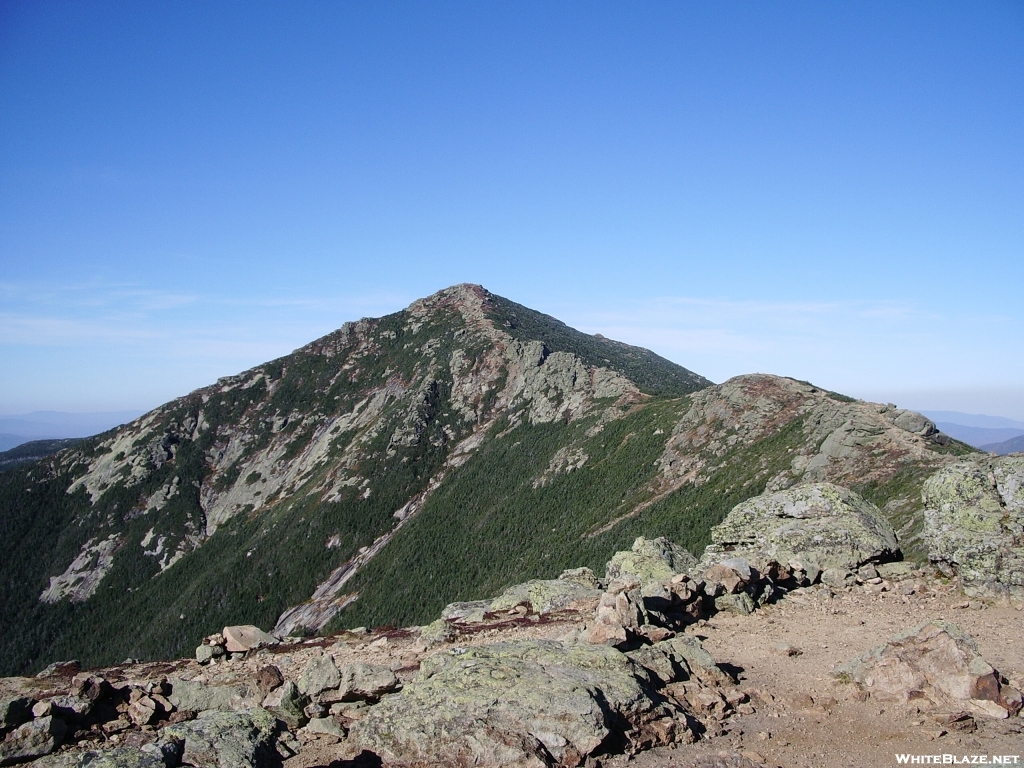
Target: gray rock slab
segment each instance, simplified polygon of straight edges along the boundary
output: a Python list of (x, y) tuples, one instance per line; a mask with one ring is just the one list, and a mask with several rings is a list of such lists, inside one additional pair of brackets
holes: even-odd
[(599, 645), (566, 645), (553, 641), (519, 641), (441, 652), (425, 660), (418, 678), (397, 694), (387, 696), (351, 728), (349, 742), (380, 754), (387, 765), (466, 765), (546, 766), (551, 758), (560, 763), (576, 764), (597, 748), (619, 723), (636, 721), (656, 706), (647, 689), (649, 673), (617, 650)]
[(164, 727), (160, 738), (181, 740), (184, 744), (182, 763), (209, 768), (278, 768), (281, 764), (281, 758), (276, 748), (278, 729), (276, 717), (259, 707), (245, 712), (203, 712), (195, 720)]

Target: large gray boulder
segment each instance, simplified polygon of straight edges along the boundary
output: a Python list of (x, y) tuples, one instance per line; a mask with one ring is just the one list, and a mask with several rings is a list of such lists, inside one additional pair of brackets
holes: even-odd
[(245, 712), (203, 712), (195, 720), (168, 726), (161, 731), (161, 740), (181, 742), (185, 745), (181, 761), (187, 765), (202, 766), (206, 768), (279, 768), (282, 762), (282, 755), (278, 753), (277, 742), (279, 732), (276, 717), (259, 707)]
[(178, 710), (202, 711), (207, 710), (239, 710), (259, 705), (261, 697), (258, 690), (247, 682), (237, 682), (219, 684), (203, 683), (171, 677), (168, 681), (172, 689), (167, 698)]
[(722, 522), (712, 529), (712, 544), (707, 545), (700, 566), (706, 568), (725, 559), (743, 557), (755, 563), (775, 560), (781, 563), (811, 561), (821, 568), (842, 568), (850, 572), (866, 562), (893, 559), (899, 552), (898, 542), (892, 527), (877, 507), (850, 490), (830, 483), (812, 483), (752, 498), (735, 506)]
[(696, 562), (694, 556), (685, 549), (662, 537), (651, 539), (640, 536), (634, 541), (631, 550), (616, 552), (606, 566), (606, 575), (608, 579), (621, 578), (630, 575), (637, 577), (642, 583), (665, 581), (692, 568)]
[(930, 560), (958, 575), (964, 590), (968, 595), (1017, 603), (1024, 602), (1024, 456), (1017, 455), (961, 462), (939, 470), (926, 481), (923, 488), (925, 526), (924, 533)]
[(12, 731), (0, 744), (0, 766), (11, 765), (47, 755), (55, 750), (60, 744), (67, 731), (65, 723), (60, 719), (50, 716), (44, 716), (23, 724)]
[(589, 607), (601, 597), (600, 589), (576, 581), (561, 579), (551, 580), (533, 580), (510, 587), (490, 603), (490, 611), (507, 611), (519, 605), (528, 606), (533, 613), (546, 614), (584, 605)]
[(387, 765), (461, 765), (533, 767), (549, 766), (552, 758), (559, 765), (578, 765), (624, 722), (639, 729), (647, 722), (665, 717), (649, 690), (650, 678), (645, 669), (611, 647), (594, 645), (566, 645), (553, 641), (519, 641), (440, 652), (424, 661), (418, 679), (406, 685), (401, 693), (386, 697), (351, 728), (349, 739), (355, 746), (377, 752)]

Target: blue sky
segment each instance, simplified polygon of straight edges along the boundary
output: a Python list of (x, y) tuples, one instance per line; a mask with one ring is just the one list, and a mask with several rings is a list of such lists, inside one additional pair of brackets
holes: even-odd
[(387, 313), (454, 282), (473, 282), (581, 328), (648, 347), (717, 381), (753, 370), (789, 375), (854, 395), (912, 407), (991, 413), (1024, 420), (1024, 5), (1018, 2), (958, 3), (240, 3), (58, 2), (5, 0), (0, 12), (0, 413), (142, 409), (289, 351), (351, 319)]

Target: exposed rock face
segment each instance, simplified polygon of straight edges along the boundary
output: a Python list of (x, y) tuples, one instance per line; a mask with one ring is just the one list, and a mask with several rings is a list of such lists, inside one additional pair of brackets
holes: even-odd
[(896, 558), (899, 548), (893, 528), (876, 507), (848, 489), (828, 483), (815, 483), (753, 498), (736, 506), (721, 523), (712, 530), (713, 543), (706, 548), (701, 562), (706, 566), (725, 558), (741, 556), (754, 560), (776, 560), (784, 564), (792, 560), (810, 560), (822, 568), (840, 568), (850, 571), (867, 562)]
[(957, 573), (967, 595), (1012, 601), (1016, 603), (1024, 602), (1024, 455), (964, 462), (942, 469), (926, 481), (924, 490), (926, 533), (930, 560)]
[(60, 576), (51, 577), (50, 584), (40, 597), (40, 601), (54, 603), (64, 599), (74, 602), (83, 602), (94, 594), (103, 578), (113, 565), (113, 556), (122, 540), (115, 533), (102, 540), (90, 539), (82, 548), (80, 553)]
[(974, 640), (955, 625), (940, 621), (933, 621), (897, 635), (862, 656), (835, 669), (834, 675), (850, 680), (874, 698), (885, 701), (913, 702), (919, 706), (934, 707), (966, 707), (974, 712), (1000, 718), (1017, 714), (1022, 707), (1021, 693), (1012, 688), (982, 657)]
[(440, 653), (423, 662), (419, 678), (397, 695), (386, 698), (352, 728), (350, 739), (380, 754), (388, 765), (447, 764), (546, 766), (553, 759), (563, 765), (579, 765), (623, 722), (636, 729), (663, 714), (649, 691), (647, 671), (616, 650), (602, 646), (567, 646), (551, 641), (501, 643)]

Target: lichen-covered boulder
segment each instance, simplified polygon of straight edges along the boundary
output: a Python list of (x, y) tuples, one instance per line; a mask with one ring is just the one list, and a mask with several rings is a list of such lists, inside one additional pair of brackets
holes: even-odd
[(1024, 602), (1024, 456), (1008, 456), (961, 462), (942, 469), (926, 480), (923, 490), (925, 526), (924, 533), (930, 559), (938, 565), (957, 574), (964, 590), (969, 596)]
[(850, 490), (830, 483), (813, 483), (755, 497), (741, 503), (732, 509), (723, 521), (712, 529), (712, 544), (706, 548), (700, 564), (704, 569), (727, 558), (744, 557), (754, 563), (775, 560), (781, 563), (811, 561), (821, 568), (841, 568), (852, 571), (866, 562), (894, 559), (900, 551), (893, 528), (877, 507)]
[(178, 765), (177, 761), (169, 763), (156, 746), (152, 744), (150, 749), (130, 747), (117, 747), (110, 749), (89, 750), (82, 752), (73, 752), (51, 755), (31, 763), (33, 768), (165, 768), (169, 765)]
[(985, 661), (972, 637), (955, 625), (941, 621), (932, 621), (896, 635), (861, 656), (834, 669), (833, 675), (856, 685), (873, 697), (883, 701), (911, 702), (920, 707), (965, 707), (975, 712), (998, 718), (1017, 714), (1021, 708), (1021, 693), (1007, 685), (1005, 679)]
[(418, 679), (406, 685), (401, 693), (386, 697), (353, 726), (348, 738), (356, 746), (378, 753), (387, 765), (494, 765), (539, 768), (550, 764), (552, 757), (558, 765), (578, 765), (623, 723), (640, 728), (645, 721), (664, 716), (649, 690), (650, 678), (646, 670), (610, 646), (564, 645), (555, 641), (519, 641), (441, 652), (424, 661)]
[(575, 581), (560, 579), (533, 580), (510, 587), (491, 602), (490, 611), (507, 611), (519, 605), (528, 606), (533, 613), (546, 614), (563, 610), (573, 607), (583, 607), (592, 608), (601, 595), (601, 590)]
[(183, 764), (216, 768), (272, 768), (281, 765), (282, 756), (277, 747), (279, 728), (276, 717), (259, 707), (245, 712), (223, 712), (219, 711), (203, 712), (195, 720), (168, 726), (161, 731), (161, 740), (173, 740), (184, 744), (182, 759)]
[(316, 696), (328, 689), (336, 689), (341, 683), (341, 674), (331, 656), (325, 653), (320, 653), (310, 659), (298, 681), (298, 688), (301, 693), (311, 696)]
[(606, 565), (606, 575), (608, 579), (620, 578), (627, 575), (634, 575), (642, 582), (665, 581), (680, 573), (690, 570), (696, 563), (694, 556), (686, 550), (662, 537), (650, 539), (641, 536), (636, 539), (630, 551), (617, 551)]

